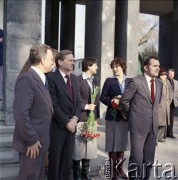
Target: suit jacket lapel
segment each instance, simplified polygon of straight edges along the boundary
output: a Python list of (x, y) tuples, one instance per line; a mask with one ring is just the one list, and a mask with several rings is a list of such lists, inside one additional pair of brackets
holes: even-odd
[[(72, 98), (69, 93), (65, 82), (60, 72), (58, 71), (60, 70), (57, 70), (53, 73), (55, 73), (55, 76), (59, 82), (58, 84), (65, 93), (69, 98), (72, 102)], [(71, 80), (71, 77), (70, 78)]]
[(70, 76), (70, 77), (72, 85), (73, 91), (74, 100), (72, 101), (77, 102), (77, 98), (76, 100), (78, 92), (76, 91), (78, 91), (77, 84), (76, 79), (75, 81), (75, 77), (72, 73)]
[(90, 93), (90, 88), (86, 79), (83, 79), (82, 75), (80, 75), (79, 78), (80, 81), (83, 86), (85, 87), (86, 91), (89, 91)]
[(111, 78), (111, 85), (116, 93), (117, 94), (122, 94), (119, 84), (118, 80), (116, 79), (118, 78)]
[(29, 71), (32, 75), (33, 77), (37, 82), (37, 84), (39, 88), (43, 94), (51, 110), (53, 109), (52, 104), (51, 98), (49, 92), (42, 81), (38, 74), (32, 69), (30, 67)]
[(148, 97), (151, 103), (152, 103), (151, 97), (148, 85), (146, 79), (144, 75), (141, 76), (142, 81), (142, 85), (146, 93), (146, 94)]
[(157, 98), (161, 97), (159, 95), (159, 93), (162, 93), (160, 87), (159, 83), (157, 78), (155, 78), (156, 90), (156, 92), (155, 97), (156, 95), (155, 100), (155, 102), (160, 99)]

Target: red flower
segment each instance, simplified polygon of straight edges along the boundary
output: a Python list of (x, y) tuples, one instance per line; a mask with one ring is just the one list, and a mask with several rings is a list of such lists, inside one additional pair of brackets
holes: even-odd
[(113, 109), (118, 109), (118, 107), (119, 109), (118, 104), (116, 104), (113, 100), (111, 103)]

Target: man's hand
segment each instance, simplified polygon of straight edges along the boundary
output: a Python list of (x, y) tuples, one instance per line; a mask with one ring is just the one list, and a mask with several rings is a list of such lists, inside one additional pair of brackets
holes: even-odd
[(71, 118), (69, 122), (66, 126), (66, 128), (72, 133), (76, 132), (75, 131), (75, 128), (77, 124), (78, 118), (77, 120), (74, 116), (72, 119)]
[(27, 149), (26, 156), (30, 155), (31, 160), (32, 159), (35, 159), (39, 154), (39, 148), (41, 148), (42, 147), (40, 143), (40, 141), (37, 141), (36, 143), (31, 146), (27, 147)]

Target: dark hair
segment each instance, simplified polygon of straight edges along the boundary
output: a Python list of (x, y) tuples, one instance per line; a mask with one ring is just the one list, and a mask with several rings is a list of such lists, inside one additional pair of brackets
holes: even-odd
[(51, 50), (50, 46), (48, 46), (44, 44), (38, 44), (40, 45), (36, 45), (31, 48), (30, 51), (29, 57), (22, 68), (18, 77), (19, 77), (24, 73), (33, 65), (35, 65), (39, 64), (43, 56), (44, 58), (45, 54), (46, 56), (47, 50)]
[(63, 61), (66, 55), (73, 54), (72, 51), (68, 50), (62, 50), (56, 54), (55, 61), (56, 67), (59, 68), (58, 60), (59, 60)]
[(150, 63), (151, 59), (154, 59), (159, 61), (157, 57), (155, 56), (151, 56), (147, 57), (144, 61), (143, 67), (144, 66), (148, 66)]
[(170, 72), (175, 72), (175, 70), (173, 69), (168, 69), (167, 72), (172, 71)]
[(110, 65), (111, 69), (116, 65), (122, 66), (121, 67), (123, 71), (124, 72), (125, 72), (127, 67), (125, 62), (122, 58), (118, 57), (116, 58), (113, 60), (112, 60)]
[(88, 70), (88, 66), (92, 66), (94, 64), (98, 62), (96, 58), (92, 57), (86, 57), (82, 62), (82, 71), (85, 72)]
[(167, 75), (166, 69), (164, 68), (160, 68), (160, 70), (158, 76), (159, 77), (162, 75)]

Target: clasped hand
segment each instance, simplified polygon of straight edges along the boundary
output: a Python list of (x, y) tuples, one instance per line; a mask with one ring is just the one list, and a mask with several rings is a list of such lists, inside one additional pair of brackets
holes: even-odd
[(70, 118), (70, 120), (66, 126), (67, 129), (72, 133), (76, 132), (75, 131), (75, 128), (77, 124), (78, 119), (77, 121), (77, 119), (73, 117), (71, 120)]

